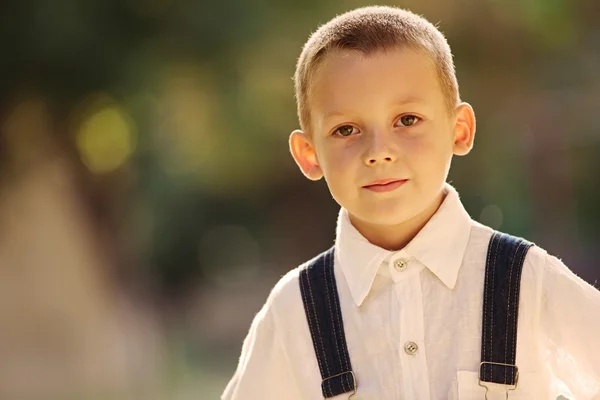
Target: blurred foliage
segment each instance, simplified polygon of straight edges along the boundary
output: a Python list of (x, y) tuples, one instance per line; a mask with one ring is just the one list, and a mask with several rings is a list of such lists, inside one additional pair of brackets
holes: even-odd
[[(76, 166), (79, 187), (97, 224), (108, 230), (120, 251), (118, 264), (124, 276), (147, 277), (171, 295), (227, 268), (242, 270), (253, 265), (273, 265), (281, 272), (322, 249), (332, 239), (336, 207), (323, 185), (305, 182), (288, 155), (287, 136), (297, 126), (292, 79), (295, 61), (309, 33), (337, 13), (368, 3), (359, 1), (181, 0), (24, 0), (1, 2), (0, 11), (0, 114), (8, 122), (23, 102), (39, 98), (50, 110), (52, 139)], [(474, 105), (479, 123), (475, 150), (470, 156), (455, 161), (451, 176), (472, 215), (507, 231), (528, 236), (579, 263), (581, 274), (592, 277), (590, 260), (599, 255), (595, 245), (600, 235), (598, 173), (600, 81), (595, 77), (600, 66), (600, 3), (594, 0), (497, 0), (425, 1), (386, 2), (410, 8), (438, 24), (453, 46), (463, 98)], [(3, 176), (9, 180), (21, 167), (15, 160), (15, 142), (4, 128), (0, 141)], [(27, 140), (25, 147), (39, 145), (39, 141)]]

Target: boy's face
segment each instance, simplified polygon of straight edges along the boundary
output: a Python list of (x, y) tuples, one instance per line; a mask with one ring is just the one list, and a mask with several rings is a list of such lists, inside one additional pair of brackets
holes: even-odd
[(337, 51), (328, 54), (315, 73), (309, 98), (310, 118), (310, 132), (294, 131), (290, 138), (290, 146), (293, 156), (303, 172), (309, 179), (316, 180), (324, 176), (333, 197), (342, 206), (347, 209), (354, 224), (387, 225), (398, 225), (420, 215), (441, 199), (441, 192), (449, 170), (452, 156), (467, 154), (472, 147), (475, 127), (473, 111), (466, 102), (458, 106), (455, 113), (449, 113), (433, 64), (427, 56), (409, 49), (397, 49), (365, 56), (357, 52)]

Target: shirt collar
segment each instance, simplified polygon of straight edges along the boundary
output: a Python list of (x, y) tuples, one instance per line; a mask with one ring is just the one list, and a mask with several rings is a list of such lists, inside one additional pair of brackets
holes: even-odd
[[(402, 250), (421, 263), (439, 278), (448, 288), (453, 289), (456, 283), (458, 274), (469, 238), (471, 226), (471, 219), (461, 202), (457, 191), (447, 182), (444, 187), (446, 195), (439, 209), (409, 244)], [(348, 284), (356, 306), (360, 306), (369, 292), (376, 274), (383, 261), (395, 252), (387, 250), (372, 244), (357, 231), (350, 221), (347, 210), (342, 207), (338, 216), (335, 248), (340, 265)]]

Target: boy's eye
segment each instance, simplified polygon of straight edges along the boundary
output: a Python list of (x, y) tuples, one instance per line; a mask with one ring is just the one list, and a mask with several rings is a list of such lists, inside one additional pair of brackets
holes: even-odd
[(355, 133), (356, 128), (350, 125), (345, 125), (335, 129), (337, 130), (333, 133), (339, 134), (341, 136), (349, 136)]
[(411, 126), (418, 122), (420, 119), (420, 118), (414, 115), (405, 115), (401, 117), (400, 116), (399, 123), (403, 126), (407, 126), (405, 127)]

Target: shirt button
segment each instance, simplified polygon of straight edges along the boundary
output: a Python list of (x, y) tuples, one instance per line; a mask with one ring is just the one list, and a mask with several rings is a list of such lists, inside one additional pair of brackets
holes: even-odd
[(404, 347), (406, 353), (410, 355), (414, 355), (417, 353), (418, 349), (418, 347), (416, 343), (412, 342), (407, 342)]
[(394, 266), (396, 270), (400, 271), (404, 271), (407, 267), (408, 263), (407, 261), (402, 259), (399, 259), (394, 261)]

